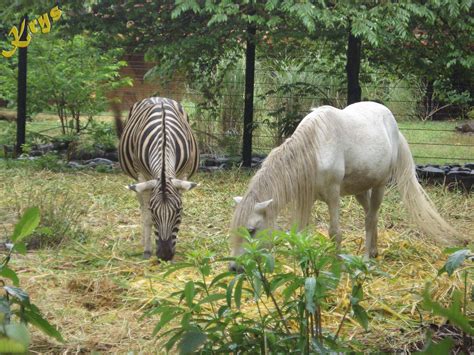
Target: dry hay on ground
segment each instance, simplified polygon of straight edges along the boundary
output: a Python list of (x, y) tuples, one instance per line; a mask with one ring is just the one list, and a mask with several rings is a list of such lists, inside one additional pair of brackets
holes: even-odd
[[(30, 198), (32, 191), (47, 191), (48, 186), (59, 185), (66, 189), (79, 205), (88, 209), (79, 222), (88, 235), (86, 241), (70, 241), (59, 248), (39, 250), (13, 258), (12, 267), (19, 272), (21, 284), (30, 294), (33, 301), (51, 322), (59, 327), (67, 342), (60, 344), (34, 330), (32, 352), (123, 352), (132, 351), (149, 353), (159, 346), (151, 335), (157, 319), (140, 318), (156, 299), (165, 298), (195, 276), (186, 269), (164, 279), (160, 274), (161, 267), (154, 260), (146, 261), (141, 259), (140, 225), (138, 204), (133, 194), (122, 187), (130, 181), (123, 175), (93, 173), (56, 173), (28, 170), (0, 170), (0, 219), (6, 236), (14, 222), (15, 212), (14, 206), (24, 208), (36, 202)], [(419, 324), (442, 323), (441, 319), (433, 317), (421, 308), (421, 294), (426, 282), (432, 281), (433, 297), (444, 302), (448, 301), (453, 290), (461, 287), (462, 283), (458, 277), (435, 277), (446, 258), (441, 248), (420, 237), (407, 221), (396, 192), (390, 190), (381, 209), (378, 267), (391, 276), (374, 276), (367, 287), (365, 304), (371, 318), (369, 332), (364, 332), (350, 317), (342, 329), (345, 338), (359, 340), (359, 350), (409, 349), (414, 343), (423, 339), (425, 333)], [(242, 194), (248, 182), (248, 174), (236, 171), (212, 174), (200, 174), (193, 179), (202, 185), (185, 195), (184, 219), (178, 241), (177, 260), (182, 260), (187, 250), (211, 250), (219, 256), (226, 256), (228, 252), (227, 238), (228, 226), (233, 209), (232, 196)], [(445, 191), (437, 187), (429, 187), (428, 191), (444, 216), (461, 231), (472, 238), (474, 204), (471, 197)], [(352, 197), (343, 200), (342, 225), (345, 235), (342, 243), (348, 252), (361, 255), (363, 251), (363, 211)], [(348, 283), (340, 288), (331, 303), (331, 310), (324, 314), (323, 327), (335, 332), (347, 301), (343, 296)], [(327, 234), (327, 208), (321, 203), (314, 208), (315, 229)], [(243, 306), (247, 312), (255, 312), (253, 302), (247, 298)], [(225, 270), (223, 264), (218, 271)]]

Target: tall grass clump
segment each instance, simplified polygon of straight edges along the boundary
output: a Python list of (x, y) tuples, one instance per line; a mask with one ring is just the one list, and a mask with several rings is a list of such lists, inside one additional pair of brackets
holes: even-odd
[[(157, 301), (158, 305), (147, 312), (147, 316), (160, 315), (153, 334), (165, 341), (165, 347), (169, 352), (175, 345), (182, 354), (198, 351), (202, 353), (300, 353), (305, 354), (347, 350), (350, 343), (343, 339), (341, 330), (346, 320), (351, 317), (367, 330), (369, 318), (363, 306), (364, 296), (363, 288), (372, 272), (371, 267), (359, 257), (343, 254), (337, 256), (333, 244), (320, 235), (303, 234), (292, 231), (286, 232), (263, 233), (256, 238), (246, 237), (245, 254), (235, 259), (243, 270), (240, 274), (229, 272), (214, 273), (220, 263), (230, 259), (215, 261), (211, 253), (194, 252), (189, 255), (188, 261), (168, 266), (164, 276), (185, 268), (189, 269), (189, 273), (197, 274), (194, 280), (188, 281), (181, 290)], [(339, 287), (343, 280), (350, 281), (351, 291), (343, 291), (347, 306), (344, 313), (331, 332), (322, 315), (329, 310), (341, 291)], [(162, 331), (169, 322), (172, 326), (170, 330)]]
[[(216, 66), (212, 73), (207, 76), (203, 75), (201, 79), (195, 81), (188, 87), (184, 100), (187, 104), (185, 108), (190, 116), (192, 123), (192, 128), (197, 134), (201, 151), (205, 153), (213, 153), (217, 154), (224, 153), (228, 150), (234, 151), (239, 149), (229, 145), (226, 136), (235, 132), (240, 132), (242, 117), (244, 97), (244, 67), (242, 59), (238, 56), (231, 55), (222, 59)], [(235, 145), (235, 141), (230, 144)]]
[(28, 194), (26, 199), (22, 199), (20, 195), (16, 199), (16, 209), (19, 213), (25, 209), (26, 205), (35, 204), (42, 212), (42, 217), (39, 227), (30, 235), (25, 240), (29, 248), (55, 247), (72, 240), (83, 242), (86, 239), (87, 233), (81, 226), (81, 218), (87, 214), (88, 208), (70, 194), (67, 186), (42, 186), (38, 189), (32, 189)]
[[(197, 103), (191, 107), (189, 114), (193, 116), (193, 129), (197, 134), (201, 150), (206, 153), (225, 154), (232, 156), (240, 154), (241, 150), (241, 140), (243, 129), (243, 119), (245, 96), (245, 60), (240, 56), (225, 58), (220, 62), (212, 76), (213, 88), (209, 90), (209, 85), (197, 85), (189, 88), (186, 97), (186, 101), (191, 100)], [(257, 124), (267, 116), (261, 108), (267, 108), (267, 104), (263, 96), (265, 92), (272, 83), (265, 71), (261, 62), (255, 61), (256, 72), (254, 90), (254, 105), (255, 109), (254, 116), (254, 127), (257, 145), (259, 136), (272, 135), (265, 127)]]
[(388, 75), (372, 69), (365, 76), (365, 81), (362, 85), (362, 99), (367, 100), (380, 102), (389, 108), (393, 113), (397, 120), (411, 120), (418, 119), (420, 115), (420, 102), (415, 98), (419, 98), (423, 97), (423, 89), (419, 80), (414, 75), (407, 75), (400, 78), (393, 75)]

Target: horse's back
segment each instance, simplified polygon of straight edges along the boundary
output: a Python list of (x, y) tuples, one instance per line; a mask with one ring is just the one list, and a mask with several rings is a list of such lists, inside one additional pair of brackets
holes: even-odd
[(321, 150), (319, 156), (321, 173), (327, 175), (328, 179), (339, 180), (342, 195), (360, 193), (373, 187), (385, 184), (390, 176), (397, 158), (399, 135), (396, 121), (389, 109), (380, 104), (372, 102), (361, 102), (348, 106), (342, 111), (328, 106), (319, 108), (326, 116), (326, 124), (327, 137), (324, 144), (319, 145)]

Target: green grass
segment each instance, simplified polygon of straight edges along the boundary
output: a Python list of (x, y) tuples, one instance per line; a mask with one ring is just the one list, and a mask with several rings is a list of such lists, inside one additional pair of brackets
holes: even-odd
[[(30, 196), (56, 194), (59, 189), (82, 208), (88, 210), (77, 221), (86, 237), (80, 240), (69, 239), (58, 248), (48, 248), (30, 252), (25, 256), (14, 256), (11, 265), (19, 274), (22, 284), (51, 323), (59, 327), (67, 342), (59, 344), (34, 331), (31, 350), (41, 352), (93, 351), (123, 353), (130, 351), (149, 353), (159, 347), (151, 336), (157, 318), (140, 318), (156, 299), (162, 298), (179, 288), (194, 275), (184, 272), (165, 278), (160, 273), (162, 267), (153, 259), (145, 261), (140, 257), (142, 253), (139, 208), (134, 193), (124, 188), (131, 180), (124, 175), (90, 171), (74, 172), (56, 172), (34, 169), (26, 163), (7, 169), (4, 163), (0, 163), (0, 232), (5, 239), (22, 210), (36, 202)], [(436, 271), (446, 259), (439, 247), (420, 237), (418, 232), (408, 221), (396, 192), (389, 188), (381, 210), (378, 267), (391, 276), (378, 275), (369, 281), (364, 306), (368, 309), (371, 320), (369, 332), (365, 332), (349, 318), (342, 334), (360, 341), (360, 351), (399, 348), (424, 336), (419, 326), (419, 309), (425, 322), (438, 321), (421, 309), (420, 296), (426, 281), (435, 279)], [(178, 239), (176, 260), (184, 260), (188, 251), (212, 252), (218, 257), (228, 256), (228, 226), (234, 209), (232, 196), (243, 195), (252, 172), (234, 170), (215, 174), (198, 174), (191, 180), (201, 183), (199, 187), (184, 195), (184, 216)], [(474, 201), (460, 193), (446, 191), (439, 187), (426, 187), (427, 191), (444, 217), (459, 230), (472, 238)], [(344, 198), (342, 204), (341, 222), (344, 235), (343, 247), (347, 252), (362, 255), (364, 230), (363, 211), (354, 198)], [(462, 286), (462, 281), (444, 276), (433, 284), (435, 295), (447, 300), (452, 290)], [(311, 229), (327, 233), (328, 218), (327, 207), (319, 202), (314, 208)], [(333, 331), (344, 310), (344, 300), (336, 298), (331, 313), (324, 315), (328, 329)], [(290, 223), (284, 215), (279, 223), (285, 228)], [(245, 307), (253, 307), (253, 300), (244, 300)]]
[(455, 121), (435, 122), (422, 122), (418, 121), (414, 122), (406, 122), (399, 122), (399, 127), (402, 133), (406, 138), (410, 145), (411, 150), (417, 164), (434, 163), (438, 164), (474, 162), (474, 135), (470, 134), (461, 134), (454, 129), (461, 123)]

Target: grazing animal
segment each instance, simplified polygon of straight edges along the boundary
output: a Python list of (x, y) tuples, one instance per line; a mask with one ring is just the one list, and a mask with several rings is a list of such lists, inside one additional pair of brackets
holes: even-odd
[[(309, 221), (312, 207), (316, 200), (323, 200), (328, 206), (330, 218), (329, 234), (336, 242), (338, 249), (341, 243), (341, 233), (339, 220), (341, 195), (354, 195), (365, 211), (365, 227), (366, 233), (365, 254), (366, 258), (377, 256), (377, 225), (378, 213), (383, 197), (386, 184), (392, 179), (396, 182), (403, 201), (411, 217), (424, 232), (431, 236), (438, 242), (445, 242), (448, 237), (455, 237), (456, 233), (438, 214), (428, 196), (417, 181), (414, 163), (407, 142), (399, 130), (393, 114), (383, 105), (373, 102), (359, 102), (351, 105), (342, 110), (329, 106), (323, 106), (315, 109), (302, 120), (292, 136), (281, 145), (271, 151), (259, 170), (252, 179), (244, 196), (235, 198), (237, 204), (231, 224), (232, 236), (232, 255), (237, 256), (243, 253), (241, 236), (234, 231), (244, 226), (252, 236), (260, 230), (275, 228), (275, 221), (280, 210), (290, 202), (294, 207), (294, 218), (300, 228), (306, 227)], [(236, 264), (231, 262), (230, 269), (235, 270)]]
[(114, 107), (117, 132), (120, 138), (118, 150), (121, 168), (128, 175), (139, 182), (127, 187), (137, 193), (141, 209), (143, 232), (144, 258), (148, 259), (152, 254), (151, 232), (153, 223), (155, 227), (156, 254), (159, 259), (167, 261), (174, 258), (177, 234), (181, 220), (182, 206), (181, 193), (196, 187), (196, 183), (185, 181), (197, 170), (199, 163), (199, 151), (185, 112), (179, 103), (171, 99), (156, 97), (152, 97), (135, 103), (131, 108), (128, 119), (124, 128), (118, 109)]

